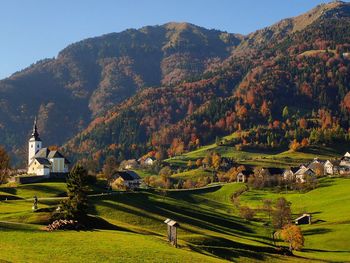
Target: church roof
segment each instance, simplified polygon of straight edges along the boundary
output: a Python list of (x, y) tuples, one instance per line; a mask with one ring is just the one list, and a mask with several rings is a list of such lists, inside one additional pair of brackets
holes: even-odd
[(55, 150), (54, 151), (50, 151), (48, 155), (48, 158), (64, 158), (64, 157), (59, 151)]
[(41, 149), (35, 154), (34, 158), (47, 158), (50, 152), (51, 151), (47, 148), (43, 148)]
[(51, 165), (50, 161), (48, 159), (44, 158), (35, 158), (36, 161), (40, 163), (38, 164), (47, 165)]
[(34, 158), (47, 158), (50, 152), (51, 151), (47, 148), (42, 148), (35, 154)]
[(35, 159), (39, 158), (43, 158), (48, 160), (49, 159), (60, 158), (64, 158), (66, 164), (70, 164), (70, 161), (63, 156), (59, 151), (55, 150), (51, 151), (47, 148), (43, 148), (39, 150), (34, 157)]
[(128, 170), (124, 171), (116, 171), (113, 175), (112, 177), (116, 179), (120, 177), (124, 179), (123, 180), (127, 181), (138, 180), (140, 179), (140, 177), (136, 172)]

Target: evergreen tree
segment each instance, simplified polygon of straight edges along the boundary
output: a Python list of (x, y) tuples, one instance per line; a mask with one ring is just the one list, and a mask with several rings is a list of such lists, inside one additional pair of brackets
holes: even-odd
[(80, 221), (85, 219), (87, 214), (88, 203), (87, 196), (87, 181), (88, 175), (86, 169), (80, 165), (75, 165), (69, 174), (67, 180), (67, 193), (68, 199), (64, 200), (62, 205), (63, 215), (64, 219), (72, 219)]

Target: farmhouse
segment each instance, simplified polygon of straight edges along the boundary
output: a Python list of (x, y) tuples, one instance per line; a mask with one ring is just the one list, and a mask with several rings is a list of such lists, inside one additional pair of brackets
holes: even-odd
[(301, 168), (297, 167), (292, 167), (285, 169), (282, 174), (283, 179), (286, 180), (294, 180), (295, 178), (295, 173)]
[(38, 133), (36, 119), (35, 119), (31, 136), (29, 140), (28, 159), (28, 169), (27, 171), (28, 175), (42, 176), (46, 178), (55, 177), (64, 177), (68, 173), (69, 169), (68, 167), (70, 163), (59, 151), (55, 150), (51, 150), (47, 148), (42, 148), (42, 142), (40, 138)]
[(123, 171), (117, 171), (112, 175), (112, 179), (110, 182), (111, 187), (114, 188), (112, 187), (120, 188), (120, 187), (128, 189), (134, 189), (140, 187), (141, 181), (141, 179), (139, 175), (133, 171), (125, 170)]
[(144, 156), (140, 158), (137, 161), (142, 165), (148, 166), (152, 166), (154, 164), (155, 160), (153, 157), (148, 157)]
[(325, 175), (324, 168), (324, 163), (317, 158), (313, 158), (315, 159), (306, 167), (314, 171), (316, 174), (322, 176), (320, 175)]
[(350, 153), (348, 152), (346, 152), (344, 156), (341, 158), (340, 162), (340, 166), (347, 167), (349, 167), (350, 169)]
[(128, 170), (133, 169), (135, 169), (139, 167), (138, 163), (136, 159), (131, 159), (129, 160), (125, 160), (121, 162), (120, 167), (122, 169)]
[(153, 165), (155, 160), (153, 159), (155, 158), (149, 157), (145, 159), (144, 164), (148, 166), (152, 166)]
[(251, 176), (253, 173), (253, 171), (249, 170), (245, 170), (240, 172), (237, 174), (237, 182), (241, 182), (243, 183), (247, 182), (247, 181), (250, 175)]
[(301, 166), (301, 167), (294, 175), (296, 180), (302, 183), (305, 183), (308, 176), (312, 178), (314, 178), (316, 177), (316, 173), (311, 169), (307, 167), (303, 166)]
[(331, 160), (327, 160), (324, 164), (324, 174), (327, 175), (331, 176), (339, 173), (339, 167), (340, 161), (336, 160), (330, 161)]

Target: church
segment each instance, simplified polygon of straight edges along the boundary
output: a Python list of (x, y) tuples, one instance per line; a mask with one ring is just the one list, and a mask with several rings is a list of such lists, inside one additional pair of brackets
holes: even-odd
[(28, 159), (28, 175), (42, 176), (46, 178), (59, 178), (63, 177), (67, 174), (69, 170), (69, 166), (70, 162), (57, 150), (51, 150), (48, 148), (42, 148), (42, 142), (39, 136), (36, 119), (35, 119), (31, 136), (29, 140)]

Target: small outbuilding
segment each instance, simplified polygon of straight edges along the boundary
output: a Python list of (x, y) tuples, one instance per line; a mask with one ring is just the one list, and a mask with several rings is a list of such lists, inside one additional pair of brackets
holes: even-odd
[(168, 240), (173, 246), (177, 247), (177, 227), (179, 227), (179, 224), (175, 221), (171, 219), (167, 219), (163, 222), (167, 224), (167, 236)]
[(295, 220), (295, 224), (298, 225), (307, 224), (311, 224), (311, 215), (309, 214), (304, 214), (296, 219)]

